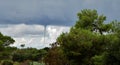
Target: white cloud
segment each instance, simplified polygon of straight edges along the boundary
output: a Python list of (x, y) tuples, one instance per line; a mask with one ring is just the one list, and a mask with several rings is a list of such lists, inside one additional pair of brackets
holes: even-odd
[(47, 26), (47, 30), (48, 36), (51, 40), (49, 41), (54, 42), (55, 42), (55, 39), (63, 32), (68, 32), (70, 27), (58, 26)]
[[(0, 25), (0, 31), (4, 34), (10, 36), (14, 38), (16, 42), (12, 45), (10, 46), (15, 46), (20, 47), (21, 44), (25, 44), (25, 47), (28, 47), (41, 48), (48, 46), (50, 45), (48, 44), (55, 42), (57, 37), (63, 32), (68, 32), (70, 27), (64, 26), (56, 26), (50, 25), (46, 27), (46, 31), (44, 34), (44, 26), (40, 25), (29, 25), (23, 24), (20, 24), (16, 25)], [(45, 38), (44, 36), (45, 33)]]
[(6, 35), (11, 35), (9, 36), (18, 37), (16, 36), (20, 37), (18, 36), (31, 35), (40, 35), (42, 32), (43, 34), (44, 26), (40, 25), (30, 25), (22, 24), (19, 24), (15, 25), (5, 25), (7, 26), (3, 25), (3, 27), (1, 24), (0, 31)]

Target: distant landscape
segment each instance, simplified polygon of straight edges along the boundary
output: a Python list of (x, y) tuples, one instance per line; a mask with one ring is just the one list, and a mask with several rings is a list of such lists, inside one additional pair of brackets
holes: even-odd
[(0, 65), (120, 65), (120, 0), (0, 0)]
[(21, 43), (20, 48), (11, 46), (11, 44), (15, 44), (15, 40), (10, 36), (5, 35), (2, 33), (0, 33), (0, 65), (120, 65), (120, 22), (116, 20), (114, 20), (108, 23), (105, 23), (105, 21), (107, 17), (102, 14), (100, 14), (94, 9), (84, 9), (77, 13), (77, 16), (78, 18), (75, 24), (70, 28), (69, 32), (64, 32), (58, 36), (55, 42), (51, 43), (49, 43), (49, 47), (46, 47), (39, 49), (31, 47), (26, 47), (26, 45)]

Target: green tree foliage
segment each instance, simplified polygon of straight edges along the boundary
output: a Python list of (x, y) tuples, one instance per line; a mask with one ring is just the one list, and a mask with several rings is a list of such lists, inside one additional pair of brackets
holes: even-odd
[(25, 47), (25, 44), (23, 44), (19, 45), (23, 48)]
[(110, 33), (111, 25), (112, 24), (104, 24), (105, 19), (106, 21), (106, 16), (102, 15), (98, 15), (97, 11), (95, 10), (87, 9), (86, 9), (82, 10), (82, 11), (78, 13), (78, 20), (75, 25), (74, 27), (77, 28), (82, 28), (93, 31), (97, 31), (101, 34), (103, 34), (103, 32), (108, 32), (109, 31)]
[(1, 33), (0, 34), (0, 60), (5, 59), (9, 59), (10, 57), (11, 51), (15, 50), (17, 48), (13, 47), (10, 47), (9, 45), (14, 43), (16, 41), (9, 36), (6, 36)]
[(107, 35), (107, 42), (106, 49), (105, 60), (104, 58), (105, 63), (103, 64), (107, 65), (105, 64), (110, 65), (120, 65), (120, 23), (118, 22), (114, 22), (113, 26), (114, 24), (113, 28), (114, 26), (114, 33), (112, 34)]
[(64, 52), (70, 61), (72, 63), (76, 63), (72, 65), (79, 65), (84, 63), (87, 64), (92, 64), (91, 58), (95, 55), (97, 54), (97, 55), (101, 53), (104, 49), (104, 39), (103, 41), (104, 36), (99, 35), (95, 34), (88, 30), (80, 29), (74, 29), (73, 31), (73, 29), (68, 33), (63, 33), (58, 39), (59, 42)]
[(25, 49), (19, 49), (13, 52), (12, 56), (12, 60), (15, 61), (22, 62), (26, 60), (36, 61), (43, 60), (41, 59), (45, 56), (43, 55), (46, 55), (47, 51), (46, 51), (42, 49), (38, 50), (34, 48), (27, 48)]
[[(113, 32), (119, 34), (120, 32), (120, 21), (119, 23), (116, 19), (115, 21), (112, 21), (112, 25), (113, 29), (112, 27)], [(118, 36), (119, 36), (119, 35), (118, 34)]]
[[(71, 28), (69, 33), (65, 33), (61, 34), (57, 39), (57, 43), (58, 42), (61, 48), (69, 61), (71, 65), (113, 65), (115, 64), (110, 64), (111, 63), (109, 62), (114, 63), (114, 61), (113, 61), (114, 59), (116, 64), (117, 63), (119, 65), (119, 61), (120, 57), (119, 58), (120, 47), (119, 49), (120, 43), (120, 38), (118, 37), (119, 35), (117, 31), (119, 31), (120, 26), (115, 22), (113, 22), (106, 24), (104, 22), (106, 19), (107, 18), (103, 15), (98, 15), (97, 11), (95, 10), (85, 9), (78, 13), (78, 20), (75, 25)], [(114, 58), (111, 57), (115, 56), (114, 57)], [(112, 60), (113, 62), (111, 62)], [(106, 63), (110, 63), (108, 64)]]
[(2, 63), (2, 65), (13, 65), (13, 62), (8, 60), (4, 60)]
[(16, 41), (9, 36), (6, 36), (1, 33), (0, 34), (0, 48), (3, 47), (9, 46), (9, 45), (14, 43)]
[(60, 47), (58, 47), (57, 41), (56, 43), (51, 44), (51, 47), (49, 51), (48, 52), (48, 53), (44, 59), (44, 61), (46, 64), (47, 65), (64, 65), (68, 64), (67, 60), (64, 55), (63, 52)]

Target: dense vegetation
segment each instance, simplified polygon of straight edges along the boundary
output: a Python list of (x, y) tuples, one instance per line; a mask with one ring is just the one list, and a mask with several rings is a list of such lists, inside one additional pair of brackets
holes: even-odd
[[(50, 48), (46, 48), (48, 47), (42, 49), (30, 48), (24, 48), (20, 49), (15, 47), (10, 47), (9, 45), (14, 43), (15, 42), (11, 37), (7, 36), (4, 36), (1, 32), (0, 34), (0, 65), (2, 64), (3, 65), (14, 65), (12, 64), (19, 65), (26, 65), (31, 63), (29, 62), (33, 62), (34, 64), (35, 60), (37, 62), (43, 62), (43, 59), (47, 53), (49, 49)], [(24, 47), (24, 45), (21, 45), (21, 47)]]
[[(112, 21), (109, 23), (105, 23), (104, 21), (106, 20), (106, 16), (102, 15), (98, 15), (97, 11), (95, 10), (85, 9), (83, 10), (77, 14), (78, 18), (78, 20), (74, 26), (72, 27), (68, 33), (63, 33), (57, 38), (57, 42), (54, 44), (53, 45), (52, 49), (49, 51), (52, 51), (48, 53), (48, 56), (49, 60), (54, 60), (54, 61), (48, 62), (49, 65), (82, 65), (120, 65), (120, 32), (120, 22), (116, 21)], [(55, 56), (57, 56), (53, 58), (49, 57), (50, 55)], [(61, 62), (62, 59), (65, 62)], [(57, 62), (59, 63), (54, 63)], [(56, 60), (54, 59), (58, 59)], [(55, 46), (57, 47), (54, 47)]]
[[(44, 63), (47, 65), (120, 65), (120, 26), (120, 22), (116, 21), (112, 21), (108, 23), (105, 23), (106, 17), (107, 16), (102, 15), (98, 15), (97, 11), (95, 10), (85, 9), (83, 10), (77, 14), (78, 18), (78, 19), (75, 25), (71, 27), (70, 31), (67, 33), (63, 33), (58, 37), (56, 42), (51, 44), (51, 47), (49, 48), (38, 49), (32, 48), (25, 48), (19, 49), (15, 47), (10, 47), (9, 45), (14, 43), (15, 42), (11, 37), (7, 36), (4, 36), (1, 32), (0, 35), (0, 60), (1, 64), (6, 65), (13, 65), (11, 64), (18, 65), (27, 65), (31, 64), (31, 65), (35, 63), (35, 61), (38, 62), (42, 63), (44, 65)], [(24, 47), (24, 45), (21, 45), (21, 47)], [(42, 65), (40, 64), (38, 63), (38, 65)]]

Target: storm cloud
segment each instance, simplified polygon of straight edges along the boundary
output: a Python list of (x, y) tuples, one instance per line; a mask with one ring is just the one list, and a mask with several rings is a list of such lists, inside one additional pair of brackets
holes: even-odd
[(70, 26), (74, 24), (75, 23), (77, 19), (76, 15), (80, 10), (88, 8), (86, 9), (94, 9), (99, 10), (97, 11), (101, 14), (104, 14), (109, 18), (106, 20), (110, 21), (115, 19), (120, 20), (120, 14), (118, 14), (120, 10), (119, 6), (120, 0), (0, 0), (0, 24), (22, 24), (20, 23), (29, 24), (33, 24), (50, 25), (66, 25)]

